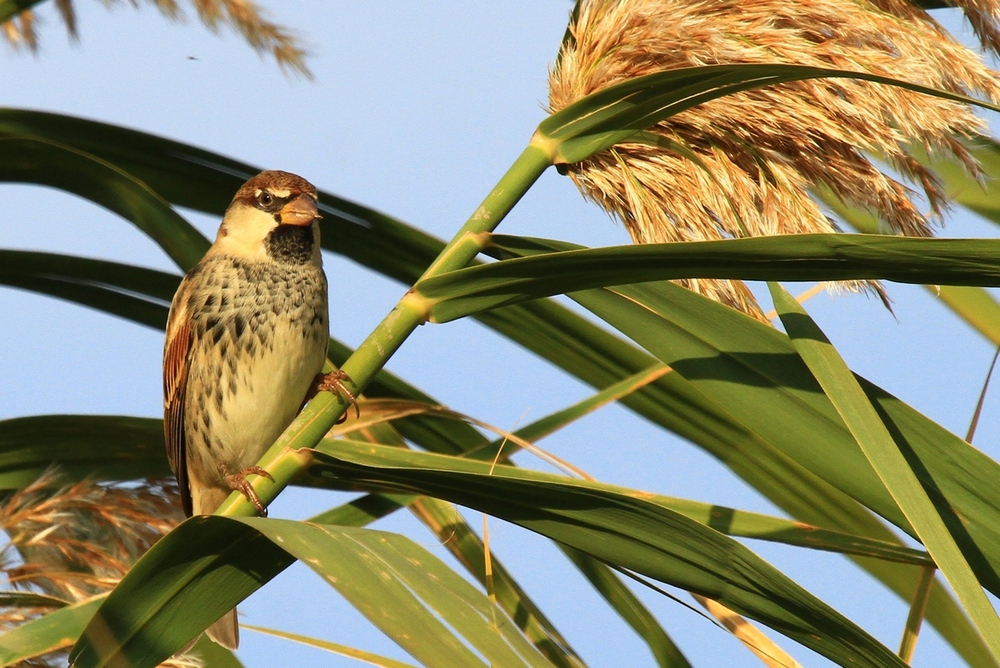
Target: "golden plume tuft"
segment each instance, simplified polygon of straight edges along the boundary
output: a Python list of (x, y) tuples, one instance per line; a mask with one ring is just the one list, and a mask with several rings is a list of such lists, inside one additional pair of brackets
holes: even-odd
[[(183, 519), (175, 480), (145, 480), (119, 484), (108, 484), (85, 481), (61, 487), (58, 475), (50, 470), (33, 483), (11, 495), (0, 504), (0, 529), (8, 536), (8, 542), (0, 551), (0, 568), (11, 590), (41, 594), (70, 605), (110, 591), (145, 552), (161, 537)], [(50, 608), (12, 605), (0, 608), (0, 630), (8, 630), (49, 612)], [(47, 666), (65, 665), (67, 648), (34, 658), (24, 665)], [(179, 668), (201, 665), (195, 656), (181, 655), (161, 665)]]
[[(312, 78), (312, 74), (305, 62), (307, 52), (296, 37), (286, 28), (267, 19), (266, 14), (258, 5), (250, 0), (191, 0), (200, 20), (213, 32), (217, 32), (221, 23), (227, 25), (237, 32), (259, 53), (269, 53), (284, 71)], [(39, 46), (35, 24), (35, 16), (31, 9), (25, 9), (0, 22), (6, 42), (16, 50), (23, 48), (35, 53)], [(71, 38), (78, 39), (76, 14), (73, 0), (55, 0), (56, 9)], [(176, 0), (146, 0), (171, 20), (182, 20), (184, 15)], [(110, 6), (119, 4), (122, 0), (103, 0), (103, 4)], [(138, 0), (130, 0), (130, 5), (138, 8)]]
[[(624, 142), (566, 169), (583, 194), (623, 222), (636, 244), (837, 231), (809, 190), (823, 185), (842, 201), (875, 213), (891, 233), (927, 236), (948, 202), (934, 174), (914, 158), (908, 147), (916, 144), (933, 154), (954, 157), (975, 174), (977, 166), (959, 139), (981, 131), (986, 125), (965, 105), (891, 86), (840, 78), (789, 83), (743, 92), (700, 105), (657, 124), (646, 137)], [(976, 52), (957, 43), (928, 13), (903, 0), (756, 0), (582, 0), (550, 76), (550, 109), (555, 112), (591, 93), (624, 80), (672, 69), (718, 64), (794, 64), (871, 73), (961, 94), (998, 100), (1000, 80)], [(687, 280), (684, 285), (761, 318), (754, 296), (741, 282)], [(999, 42), (997, 2), (968, 0), (964, 9), (987, 48), (995, 50)], [(891, 175), (875, 161), (885, 162), (900, 178)]]

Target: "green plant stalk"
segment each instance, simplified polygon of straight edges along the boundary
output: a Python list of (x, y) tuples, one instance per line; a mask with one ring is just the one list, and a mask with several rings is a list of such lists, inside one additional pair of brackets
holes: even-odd
[[(492, 232), (552, 162), (557, 144), (536, 135), (465, 224), (426, 270), (421, 280), (466, 266), (484, 247), (488, 233)], [(350, 407), (346, 399), (329, 392), (321, 392), (309, 402), (297, 418), (268, 450), (257, 464), (271, 474), (272, 480), (254, 475), (247, 477), (263, 504), (268, 505), (309, 463), (311, 457), (301, 449), (314, 447)], [(433, 302), (410, 289), (394, 308), (346, 361), (341, 369), (352, 379), (346, 384), (357, 397), (413, 331), (427, 320)], [(256, 512), (254, 507), (241, 493), (235, 492), (218, 509), (217, 514), (232, 516), (253, 516)]]
[(926, 613), (927, 605), (937, 569), (933, 566), (922, 568), (906, 623), (898, 654), (902, 660), (909, 664), (912, 659), (920, 629)]

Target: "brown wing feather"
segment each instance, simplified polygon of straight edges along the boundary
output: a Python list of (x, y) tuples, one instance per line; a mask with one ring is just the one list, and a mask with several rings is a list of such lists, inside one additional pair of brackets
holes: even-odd
[(164, 428), (167, 453), (170, 465), (177, 478), (184, 511), (187, 516), (192, 516), (192, 500), (187, 478), (186, 453), (186, 443), (184, 427), (185, 400), (191, 342), (191, 321), (188, 307), (190, 283), (185, 279), (181, 284), (172, 304), (167, 324), (163, 366), (164, 398)]

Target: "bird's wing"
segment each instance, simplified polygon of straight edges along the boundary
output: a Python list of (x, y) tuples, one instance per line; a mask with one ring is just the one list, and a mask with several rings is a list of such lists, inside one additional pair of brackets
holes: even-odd
[(191, 319), (188, 306), (190, 285), (186, 278), (181, 284), (172, 304), (166, 330), (163, 366), (164, 398), (164, 428), (167, 453), (170, 465), (177, 478), (185, 514), (190, 517), (192, 513), (192, 500), (187, 478), (186, 449), (184, 422), (186, 387), (190, 362), (191, 334)]

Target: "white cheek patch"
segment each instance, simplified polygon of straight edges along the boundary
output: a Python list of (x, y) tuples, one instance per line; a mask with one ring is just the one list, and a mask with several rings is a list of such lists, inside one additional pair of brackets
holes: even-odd
[(235, 257), (264, 259), (266, 255), (263, 243), (264, 239), (277, 225), (273, 215), (252, 207), (239, 207), (229, 210), (223, 224), (225, 235), (220, 235), (216, 242), (216, 246), (224, 253)]

